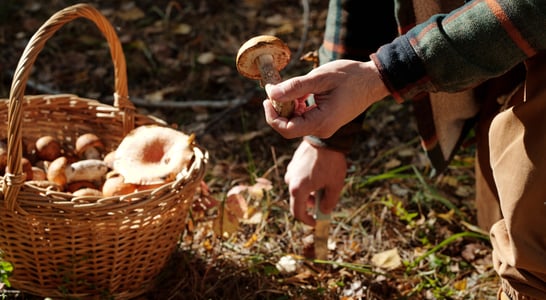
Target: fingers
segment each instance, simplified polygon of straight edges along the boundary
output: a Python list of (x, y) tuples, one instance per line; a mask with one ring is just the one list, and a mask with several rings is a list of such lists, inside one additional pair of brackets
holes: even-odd
[(289, 187), (290, 199), (290, 210), (293, 216), (298, 220), (299, 220), (307, 225), (311, 226), (315, 226), (315, 221), (312, 215), (310, 215), (307, 208), (308, 206), (307, 204), (310, 193), (306, 191), (302, 188), (295, 188)]
[(264, 100), (263, 103), (266, 123), (285, 138), (290, 139), (300, 137), (307, 135), (312, 135), (323, 138), (329, 137), (338, 129), (330, 125), (332, 124), (330, 116), (318, 107), (314, 106), (305, 111), (300, 115), (297, 114), (289, 119), (279, 116), (269, 100)]
[[(311, 125), (303, 119), (303, 115), (297, 115), (289, 119), (279, 116), (273, 107), (270, 100), (264, 100), (263, 104), (265, 115), (265, 119), (268, 124), (276, 131), (281, 134), (284, 138), (290, 139), (303, 136), (312, 129), (309, 125)], [(307, 116), (311, 111), (303, 113)]]
[(317, 90), (314, 87), (313, 81), (307, 80), (305, 76), (298, 76), (300, 77), (295, 77), (274, 85), (268, 83), (265, 87), (266, 92), (269, 98), (280, 102), (284, 102), (291, 101), (295, 99), (299, 99)]
[(331, 187), (332, 188), (325, 189), (320, 202), (320, 208), (319, 206), (320, 211), (324, 214), (329, 214), (334, 210), (336, 206), (341, 192), (341, 188)]

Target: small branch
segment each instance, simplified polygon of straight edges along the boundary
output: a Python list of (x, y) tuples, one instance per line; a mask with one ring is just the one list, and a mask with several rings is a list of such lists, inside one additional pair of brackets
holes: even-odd
[[(136, 106), (151, 108), (183, 108), (200, 107), (220, 109), (243, 105), (248, 102), (248, 98), (239, 98), (223, 100), (198, 100), (178, 101), (168, 100), (153, 102), (137, 97), (130, 97), (131, 102)], [(54, 89), (47, 85), (36, 82), (30, 79), (27, 82), (27, 86), (40, 93), (49, 94), (62, 94), (63, 92)], [(111, 104), (113, 101), (113, 96), (105, 98), (104, 101)], [(13, 72), (7, 72), (12, 78), (13, 76)]]

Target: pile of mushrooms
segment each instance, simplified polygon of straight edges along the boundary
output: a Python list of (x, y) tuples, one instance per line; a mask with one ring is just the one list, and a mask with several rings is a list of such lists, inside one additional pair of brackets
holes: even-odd
[[(26, 144), (21, 163), (27, 180), (33, 185), (73, 194), (75, 197), (86, 196), (98, 196), (102, 197), (117, 196), (154, 188), (175, 180), (177, 175), (189, 166), (193, 157), (193, 135), (189, 136), (181, 132), (171, 128), (153, 125), (139, 127), (130, 132), (121, 142), (115, 151), (107, 153), (103, 143), (98, 136), (92, 133), (85, 133), (76, 138), (75, 145), (65, 146), (56, 138), (48, 135), (38, 138), (35, 142)], [(7, 158), (5, 142), (0, 142), (0, 173), (7, 172), (6, 167)]]

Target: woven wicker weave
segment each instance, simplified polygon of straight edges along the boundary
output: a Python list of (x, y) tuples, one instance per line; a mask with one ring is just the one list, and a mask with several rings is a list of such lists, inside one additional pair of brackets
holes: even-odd
[[(136, 126), (151, 124), (165, 126), (164, 122), (150, 116), (137, 114), (128, 97), (125, 60), (117, 35), (107, 20), (93, 7), (79, 3), (54, 14), (32, 37), (22, 55), (14, 75), (9, 98), (0, 103), (0, 118), (9, 120), (0, 131), (6, 133), (8, 152), (8, 172), (1, 178), (0, 217), (0, 248), (3, 252), (3, 259), (13, 264), (15, 270), (9, 280), (16, 289), (42, 296), (57, 297), (128, 299), (146, 293), (153, 285), (154, 279), (165, 265), (176, 246), (185, 224), (185, 219), (196, 189), (203, 176), (207, 157), (206, 152), (195, 146), (193, 164), (177, 177), (175, 181), (154, 189), (117, 197), (76, 199), (70, 194), (36, 186), (23, 180), (21, 161), (24, 143), (34, 143), (40, 136), (51, 135), (58, 138), (67, 148), (74, 144), (76, 137), (84, 133), (93, 132), (101, 138), (107, 150), (114, 150), (126, 134)], [(47, 95), (25, 96), (25, 86), (33, 64), (46, 41), (64, 24), (81, 17), (91, 20), (102, 32), (109, 45), (115, 72), (115, 102), (112, 107), (94, 100), (81, 98), (74, 95)]]

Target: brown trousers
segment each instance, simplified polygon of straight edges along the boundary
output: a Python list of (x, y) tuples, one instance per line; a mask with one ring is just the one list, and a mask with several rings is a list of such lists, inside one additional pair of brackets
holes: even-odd
[[(499, 299), (537, 299), (546, 299), (546, 55), (539, 54), (526, 62), (527, 74), (524, 85), (509, 97), (508, 108), (493, 116), (490, 123), (486, 122), (478, 130), (478, 137), (485, 137), (478, 142), (477, 177), (477, 203), (479, 222), (481, 226), (490, 229), (493, 252), (494, 267), (501, 278), (503, 294), (499, 293)], [(489, 136), (482, 136), (485, 131)]]

